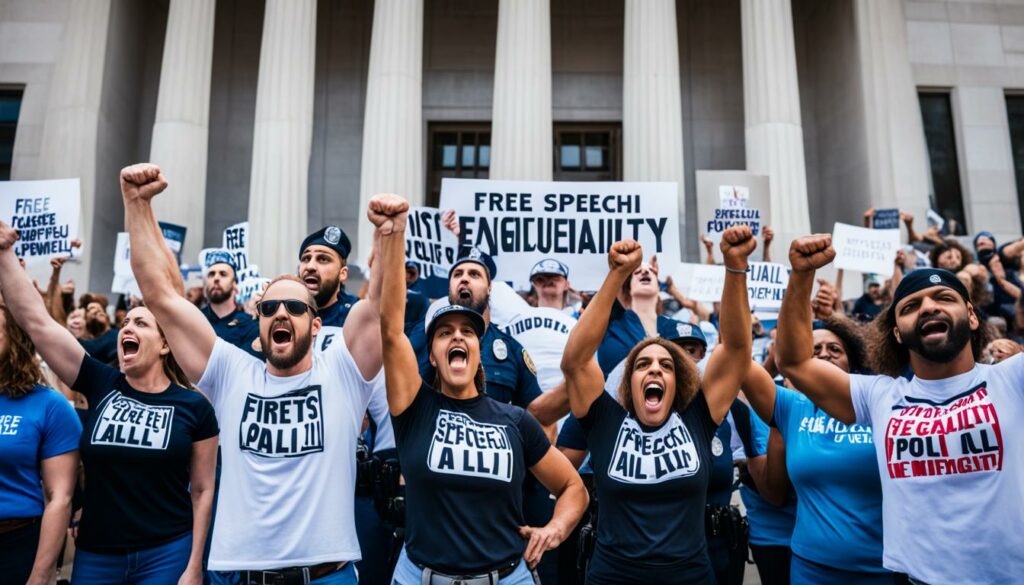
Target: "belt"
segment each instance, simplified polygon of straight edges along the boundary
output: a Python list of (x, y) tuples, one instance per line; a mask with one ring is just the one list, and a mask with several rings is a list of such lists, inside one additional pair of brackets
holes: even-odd
[(420, 585), (498, 585), (500, 580), (512, 574), (516, 569), (521, 561), (516, 560), (500, 568), (487, 572), (474, 574), (452, 575), (437, 571), (425, 566), (416, 565), (423, 571)]
[(284, 569), (240, 571), (245, 583), (260, 585), (307, 585), (312, 581), (342, 569), (346, 566), (348, 562), (328, 562), (311, 566), (282, 568)]
[(3, 534), (15, 531), (32, 525), (40, 521), (40, 517), (31, 517), (29, 518), (17, 518), (0, 520), (0, 534)]

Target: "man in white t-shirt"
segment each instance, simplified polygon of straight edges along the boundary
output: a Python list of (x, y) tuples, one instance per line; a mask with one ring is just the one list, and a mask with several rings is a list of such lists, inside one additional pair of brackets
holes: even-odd
[[(174, 291), (178, 270), (167, 253), (150, 201), (168, 185), (156, 164), (138, 164), (122, 170), (121, 183), (126, 213), (126, 226), (133, 244), (132, 267), (147, 305), (153, 311), (180, 366), (213, 403), (222, 429), (222, 476), (209, 566), (212, 583), (260, 582), (356, 583), (353, 562), (361, 558), (353, 518), (356, 441), (373, 387), (382, 370), (379, 322), (379, 278), (372, 278), (367, 300), (354, 305), (341, 334), (324, 351), (313, 351), (312, 342), (322, 326), (314, 298), (300, 278), (285, 274), (271, 282), (258, 305), (260, 336), (266, 363), (219, 339), (198, 309)], [(369, 206), (386, 205), (387, 196), (377, 196)]]
[(775, 355), (782, 374), (824, 411), (845, 423), (872, 424), (883, 493), (883, 564), (888, 569), (908, 575), (912, 583), (943, 584), (1019, 583), (1024, 576), (1024, 540), (1020, 537), (1024, 519), (1024, 359), (1020, 355), (993, 366), (977, 364), (985, 336), (966, 289), (953, 273), (939, 269), (918, 269), (904, 277), (894, 293), (892, 304), (874, 320), (873, 361), (881, 376), (850, 375), (827, 361), (814, 359), (812, 351), (810, 296), (816, 270), (835, 258), (830, 235), (808, 236), (794, 241), (790, 251), (791, 275), (779, 318)]

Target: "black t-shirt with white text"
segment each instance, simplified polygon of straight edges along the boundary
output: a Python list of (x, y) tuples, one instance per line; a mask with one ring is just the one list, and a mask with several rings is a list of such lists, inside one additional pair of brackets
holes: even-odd
[(518, 527), (524, 525), (523, 506), (523, 484), (528, 468), (538, 463), (550, 449), (550, 444), (538, 422), (522, 408), (499, 402), (485, 395), (462, 401), (448, 397), (423, 384), (413, 402), (401, 415), (392, 417), (402, 471), (406, 481), (406, 552), (413, 562), (450, 574), (478, 573), (496, 569), (521, 558), (526, 542), (518, 535)]
[(123, 373), (86, 355), (72, 389), (86, 396), (89, 406), (80, 443), (80, 453), (85, 471), (85, 487), (77, 547), (96, 553), (132, 551), (156, 546), (181, 536), (192, 529), (193, 512), (189, 489), (192, 444), (218, 435), (219, 431), (213, 407), (201, 393), (172, 384), (163, 392), (149, 393), (137, 391), (129, 385)]
[(705, 506), (712, 463), (711, 443), (718, 425), (712, 420), (703, 392), (698, 392), (682, 414), (673, 411), (664, 424), (656, 428), (647, 427), (634, 418), (609, 394), (602, 392), (579, 422), (587, 434), (599, 505), (597, 541), (587, 583), (620, 583), (653, 582), (694, 583), (714, 582), (705, 541)]

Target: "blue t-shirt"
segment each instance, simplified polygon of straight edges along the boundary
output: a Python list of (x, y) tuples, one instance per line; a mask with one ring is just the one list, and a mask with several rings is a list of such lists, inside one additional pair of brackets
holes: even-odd
[(797, 494), (797, 519), (791, 543), (793, 553), (803, 558), (829, 567), (852, 571), (883, 573), (882, 560), (882, 495), (877, 460), (870, 426), (861, 424), (847, 425), (834, 419), (818, 408), (804, 395), (783, 387), (777, 387), (774, 421), (786, 444), (787, 467), (791, 481)]
[(0, 520), (41, 516), (44, 509), (44, 498), (41, 483), (41, 461), (78, 449), (82, 426), (74, 410), (65, 397), (55, 390), (44, 386), (36, 385), (33, 391), (20, 398), (12, 398), (0, 394)]
[[(789, 547), (794, 529), (796, 517), (796, 500), (793, 496), (782, 506), (776, 506), (768, 502), (760, 495), (745, 484), (740, 485), (740, 494), (747, 511), (747, 515), (750, 531), (750, 543), (759, 546), (780, 546)], [(748, 459), (766, 455), (770, 429), (745, 403), (743, 407), (749, 420), (751, 433), (750, 450), (746, 454)], [(732, 413), (737, 416), (735, 409)]]

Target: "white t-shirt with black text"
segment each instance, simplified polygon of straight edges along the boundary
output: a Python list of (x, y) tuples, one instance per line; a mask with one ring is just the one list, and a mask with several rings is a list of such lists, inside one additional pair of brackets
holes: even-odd
[(220, 571), (269, 569), (312, 565), (333, 561), (352, 561), (361, 559), (353, 515), (356, 462), (356, 441), (375, 380), (363, 379), (346, 345), (339, 334), (325, 351), (314, 351), (312, 370), (294, 376), (279, 377), (269, 374), (264, 363), (218, 338), (199, 386), (213, 403), (221, 429), (222, 472), (209, 569)]
[(906, 379), (883, 376), (851, 376), (851, 395), (859, 423), (872, 425), (883, 492), (883, 566), (932, 585), (1020, 583), (1024, 576), (1024, 423), (1024, 355), (1018, 355), (997, 365), (978, 365), (967, 373), (941, 380)]

